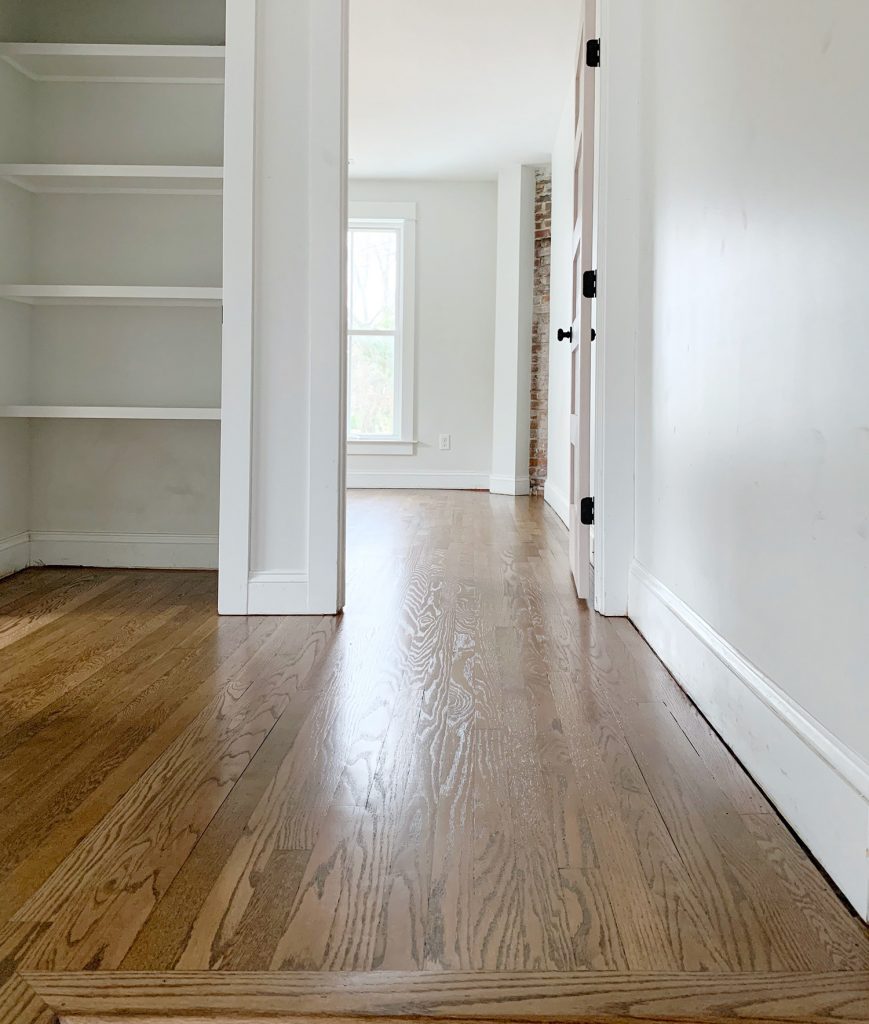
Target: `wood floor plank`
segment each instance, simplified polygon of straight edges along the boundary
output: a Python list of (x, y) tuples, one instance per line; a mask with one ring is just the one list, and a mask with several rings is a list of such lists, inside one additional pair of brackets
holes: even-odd
[(35, 658), (31, 651), (24, 657), (17, 651), (17, 669), (3, 673), (0, 691), (0, 737), (4, 736), (49, 704), (57, 700), (102, 667), (119, 658), (139, 637), (159, 628), (160, 622), (155, 620), (150, 611), (172, 594), (177, 594), (180, 601), (184, 601), (186, 581), (157, 576), (132, 581), (140, 586), (136, 592), (128, 585), (125, 593), (126, 605), (123, 611), (108, 615), (98, 607), (89, 614), (76, 616), (84, 621), (76, 637), (68, 630), (50, 650), (50, 657)]
[(508, 741), (510, 805), (521, 884), (522, 912), (526, 930), (532, 939), (527, 950), (528, 961), (523, 965), (526, 970), (571, 970), (574, 966), (571, 932), (561, 882), (553, 822), (547, 812), (547, 794), (542, 771), (536, 756), (534, 722), (528, 706), (529, 699), (524, 693), (516, 692), (507, 697), (509, 728)]
[(288, 1022), (308, 1017), (337, 1019), (442, 1020), (583, 1022), (698, 1021), (736, 1022), (809, 1021), (819, 1024), (864, 1024), (869, 1018), (869, 974), (859, 973), (768, 974), (711, 974), (592, 972), (569, 973), (343, 972), (249, 973), (95, 974), (24, 974), (25, 979), (44, 1001), (70, 1020), (116, 1020), (137, 1015), (153, 1021), (182, 1015), (189, 1020), (227, 1020), (274, 1015)]
[[(628, 622), (599, 617), (574, 595), (562, 527), (539, 501), (473, 492), (356, 492), (350, 499), (348, 599), (341, 618), (220, 618), (215, 611), (214, 574), (57, 570), (0, 586), (0, 618), (9, 627), (0, 662), (0, 941), (14, 946), (0, 961), (0, 1024), (43, 1012), (18, 975), (25, 968), (152, 971), (270, 972), (323, 973), (325, 988), (301, 988), (296, 1011), (354, 1016), (365, 1005), (395, 1018), (419, 1013), (566, 1019), (585, 1005), (609, 1019), (774, 1019), (786, 1012), (796, 1020), (855, 1012), (854, 979), (869, 968), (869, 931), (848, 911), (735, 760)], [(402, 1002), (376, 979), (381, 975), (410, 986)], [(832, 1004), (832, 971), (851, 1001)], [(360, 995), (348, 1003), (332, 997), (347, 986)]]
[(83, 568), (55, 568), (33, 567), (0, 578), (0, 611), (12, 604), (18, 604), (35, 592), (46, 592), (56, 587), (58, 583), (70, 581), (76, 577), (95, 574), (95, 570)]
[[(200, 908), (178, 960), (185, 967), (227, 967), (235, 964), (235, 932), (252, 920), (247, 905), (253, 900), (263, 864), (271, 862), (275, 850), (321, 850), (318, 841), (331, 804), (349, 802), (364, 807), (378, 757), (388, 729), (399, 686), (399, 675), (385, 640), (400, 630), (400, 609), (408, 597), (408, 587), (403, 583), (395, 593), (395, 628), (372, 634), (372, 619), (362, 616), (341, 624), (326, 661), (318, 670), (319, 686), (308, 690), (308, 707), (293, 709), (304, 716), (285, 747), (287, 751), (232, 849), (224, 852), (225, 864)], [(335, 839), (334, 830), (327, 828), (323, 840), (327, 845)], [(289, 914), (292, 903), (283, 909), (282, 926)], [(275, 951), (261, 948), (261, 955), (269, 959)], [(275, 735), (281, 738), (284, 716)], [(413, 590), (415, 577), (411, 572), (409, 590)]]
[(674, 969), (695, 970), (728, 968), (727, 958), (703, 909), (702, 903), (644, 784), (635, 776), (635, 765), (625, 756), (625, 746), (613, 722), (590, 690), (577, 690), (571, 681), (557, 675), (552, 678), (556, 701), (576, 766), (580, 787), (587, 796), (587, 821), (609, 897), (620, 926), (621, 939), (630, 967), (636, 970)]
[[(248, 833), (248, 826), (259, 802), (274, 783), (286, 754), (302, 724), (302, 715), (284, 713), (207, 828), (138, 935), (121, 964), (125, 971), (154, 971), (175, 969), (192, 938), (209, 894), (218, 889), (224, 893), (221, 905), (226, 911), (232, 906), (231, 889), (224, 887), (225, 871), (241, 841)], [(256, 952), (244, 936), (247, 927), (245, 906), (238, 929), (238, 948), (244, 949), (244, 962), (237, 962), (233, 942), (224, 954), (236, 969), (267, 969), (277, 939), (264, 943)], [(270, 937), (273, 918), (283, 928), (292, 900), (285, 891), (286, 907), (274, 903), (269, 914), (263, 913), (252, 928)], [(194, 962), (197, 968), (206, 969), (213, 957), (212, 946), (204, 943), (206, 950)], [(251, 876), (253, 901), (263, 878), (271, 872), (258, 869)], [(284, 861), (294, 866), (307, 861), (311, 851), (285, 851), (298, 856)], [(269, 854), (264, 864), (274, 864)]]
[(629, 970), (629, 964), (621, 939), (618, 921), (599, 865), (594, 864), (581, 868), (561, 869), (561, 877), (563, 897), (570, 929), (574, 961), (577, 968), (591, 970)]
[(743, 814), (742, 821), (755, 840), (781, 884), (786, 896), (807, 920), (812, 931), (827, 952), (836, 970), (869, 970), (869, 947), (866, 927), (846, 905), (802, 848), (781, 819), (776, 814)]
[[(590, 841), (583, 798), (552, 691), (551, 678), (560, 671), (579, 677), (582, 664), (574, 647), (575, 639), (567, 616), (553, 616), (548, 609), (551, 602), (545, 595), (550, 578), (541, 569), (541, 547), (538, 543), (532, 557), (525, 562), (505, 561), (505, 575), (511, 602), (519, 627), (503, 637), (501, 645), (504, 655), (501, 661), (502, 678), (511, 682), (507, 692), (525, 693), (533, 722), (535, 751), (533, 758), (540, 770), (540, 800), (547, 804), (549, 831), (553, 832), (558, 867), (585, 868), (594, 856)], [(579, 606), (571, 589), (572, 607), (575, 615)], [(514, 678), (512, 665), (518, 666), (519, 676)]]
[(621, 640), (628, 655), (644, 673), (657, 676), (665, 687), (664, 701), (710, 773), (727, 793), (731, 803), (742, 813), (774, 813), (774, 809), (757, 786), (682, 690), (678, 686), (644, 639), (628, 619), (614, 619), (611, 624), (616, 637)]
[(437, 780), (438, 800), (431, 826), (432, 866), (426, 915), (425, 966), (439, 969), (471, 969), (476, 959), (472, 912), (474, 872), (474, 750), (476, 741), (475, 664), (480, 638), (478, 634), (479, 592), (473, 581), (472, 552), (466, 551), (457, 555), (451, 567), (456, 576), (451, 644), (446, 679), (430, 681), (432, 686), (440, 685), (446, 689), (446, 704)]
[(47, 926), (43, 924), (0, 924), (0, 1024), (56, 1024), (56, 1016), (46, 1005), (43, 999), (34, 992), (31, 986), (21, 979), (16, 970), (23, 952), (37, 939)]
[[(176, 644), (149, 661), (143, 657), (152, 649), (151, 638), (144, 639), (129, 652), (123, 684), (115, 688), (103, 685), (98, 688), (102, 706), (88, 715), (87, 701), (83, 701), (82, 716), (62, 717), (34, 738), (34, 742), (13, 752), (5, 766), (16, 770), (7, 780), (11, 789), (17, 778), (38, 785), (37, 796), (29, 806), (20, 805), (7, 809), (0, 831), (0, 857), (5, 871), (22, 861), (56, 824), (67, 819), (70, 814), (144, 746), (150, 736), (190, 698), (182, 680), (190, 686), (195, 700), (196, 689), (216, 666), (212, 639), (217, 623), (212, 613), (197, 622), (182, 615), (180, 624), (170, 617), (167, 624), (198, 641), (191, 648)], [(199, 704), (200, 709), (213, 695), (213, 689)], [(230, 631), (244, 635), (244, 627)]]
[(742, 970), (808, 970), (816, 964), (827, 970), (834, 966), (826, 950), (813, 932), (805, 930), (800, 914), (772, 871), (756, 856), (756, 846), (741, 819), (707, 771), (666, 707), (642, 704), (633, 710), (633, 725), (628, 740), (665, 821), (704, 900), (709, 915), (726, 948), (731, 968)]
[(24, 773), (31, 783), (53, 771), (59, 763), (118, 715), (131, 699), (143, 693), (147, 679), (154, 677), (155, 663), (168, 668), (171, 652), (185, 650), (187, 638), (200, 642), (218, 629), (214, 614), (179, 595), (177, 604), (162, 602), (143, 612), (135, 625), (122, 623), (110, 638), (101, 636), (98, 644), (113, 642), (114, 650), (90, 648), (95, 657), (82, 663), (74, 648), (56, 671), (54, 692), (26, 715), (19, 716), (10, 729), (0, 739), (0, 780), (12, 787), (15, 776)]
[[(161, 700), (159, 712), (143, 716), (144, 728), (138, 745), (131, 748), (123, 760), (116, 737), (108, 743), (114, 747), (114, 767), (82, 802), (52, 826), (50, 831), (0, 883), (0, 921), (11, 916), (40, 888), (74, 849), (102, 820), (213, 699), (215, 690), (214, 672), (226, 666), (223, 677), (230, 678), (232, 666), (241, 667), (278, 627), (280, 620), (224, 619), (207, 652), (201, 652), (194, 642), (190, 648), (179, 645), (146, 665), (159, 682), (153, 695)], [(185, 690), (176, 672), (183, 672), (188, 658), (212, 666), (190, 691)], [(180, 691), (170, 702), (161, 686), (165, 683)], [(31, 816), (33, 834), (39, 829), (42, 815)], [(185, 632), (185, 638), (195, 642), (196, 633)], [(166, 662), (171, 660), (172, 668), (166, 672)]]
[[(558, 727), (565, 734), (586, 806), (576, 805), (580, 833), (575, 843), (577, 863), (584, 868), (584, 848), (591, 836), (595, 863), (600, 863), (612, 904), (625, 914), (622, 938), (629, 964), (636, 969), (678, 967), (694, 969), (723, 967), (726, 962), (696, 892), (676, 853), (670, 837), (610, 711), (610, 701), (628, 708), (653, 695), (642, 688), (612, 690), (612, 660), (593, 653), (595, 646), (605, 645), (607, 624), (603, 621), (593, 628), (593, 620), (563, 588), (557, 599), (547, 592), (548, 568), (541, 560), (525, 569), (520, 562), (513, 566), (515, 603), (532, 625), (519, 649), (527, 667), (526, 680), (534, 678), (533, 652), (547, 668), (547, 677), (556, 697)], [(632, 684), (637, 675), (633, 668), (618, 679)], [(555, 633), (545, 627), (552, 621), (561, 624)], [(572, 628), (565, 628), (562, 617), (572, 621)], [(602, 661), (607, 675), (599, 675)], [(586, 643), (577, 649), (577, 637)]]
[[(441, 666), (449, 664), (444, 649), (449, 640), (449, 616), (442, 614), (443, 584), (439, 560), (434, 559), (430, 570), (412, 586), (413, 618), (417, 625), (403, 668), (404, 685), (386, 737), (368, 799), (364, 807), (335, 805), (311, 857), (289, 920), (273, 956), (271, 968), (350, 970), (386, 966), (397, 940), (404, 958), (414, 946), (421, 955), (423, 942), (415, 931), (416, 923), (425, 921), (417, 889), (412, 903), (393, 903), (390, 898), (390, 881), (395, 877), (394, 858), (407, 834), (402, 827), (408, 783), (418, 787), (426, 778), (413, 767), (413, 757), (431, 749), (422, 737), (426, 707), (423, 699), (427, 682), (441, 677)], [(446, 687), (435, 687), (435, 692), (446, 694)], [(427, 907), (427, 886), (421, 889)], [(380, 930), (388, 924), (388, 935)]]
[(104, 585), (99, 587), (69, 614), (56, 617), (37, 629), (28, 632), (0, 650), (0, 682), (4, 687), (10, 676), (13, 680), (17, 674), (38, 666), (43, 659), (50, 657), (92, 629), (110, 619), (119, 606), (123, 607), (127, 595), (145, 583), (150, 574), (137, 575), (134, 580), (126, 579), (123, 575), (103, 572), (98, 576)]
[(0, 649), (4, 648), (69, 614), (92, 597), (109, 588), (116, 579), (112, 574), (87, 574), (75, 576), (44, 592), (36, 594), (7, 607), (0, 615)]
[(73, 967), (102, 964), (108, 967), (120, 962), (141, 927), (215, 813), (315, 663), (333, 626), (325, 622), (320, 632), (311, 632), (301, 620), (289, 620), (231, 675), (229, 683), (63, 863), (39, 891), (14, 915), (17, 920), (50, 920), (53, 928), (29, 954), (29, 964)]
[(474, 751), (474, 850), (472, 911), (474, 955), (474, 968), (480, 970), (520, 970), (524, 968), (526, 951), (529, 945), (522, 909), (522, 887), (510, 804), (508, 738), (506, 729), (477, 727)]
[[(431, 582), (420, 615), (421, 630), (411, 648), (406, 668), (409, 685), (401, 706), (402, 718), (396, 717), (392, 737), (386, 743), (369, 800), (368, 829), (376, 828), (378, 821), (391, 830), (389, 859), (383, 884), (382, 909), (376, 929), (373, 965), (383, 970), (423, 968), (434, 950), (441, 947), (440, 935), (432, 936), (429, 909), (433, 869), (433, 843), (437, 820), (444, 747), (446, 739), (453, 626), (452, 598), (458, 589), (450, 586), (441, 550), (431, 564)], [(410, 744), (398, 738), (409, 731), (415, 735)]]
[(0, 779), (12, 787), (14, 778), (23, 773), (32, 781), (54, 769), (58, 760), (66, 757), (117, 717), (131, 700), (142, 696), (150, 683), (159, 678), (173, 662), (180, 662), (189, 651), (190, 644), (206, 643), (219, 627), (213, 612), (186, 601), (177, 605), (172, 604), (143, 618), (149, 627), (131, 634), (126, 632), (117, 657), (77, 680), (73, 686), (0, 738)]

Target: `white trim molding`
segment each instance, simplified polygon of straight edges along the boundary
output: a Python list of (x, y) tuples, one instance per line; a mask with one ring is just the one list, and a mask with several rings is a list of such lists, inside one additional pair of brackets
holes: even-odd
[(544, 499), (567, 527), (569, 525), (569, 501), (566, 495), (549, 481), (547, 480), (544, 486)]
[(372, 489), (392, 488), (401, 489), (440, 489), (489, 490), (489, 474), (482, 472), (397, 471), (397, 472), (348, 473), (347, 488)]
[(215, 570), (218, 563), (218, 540), (216, 536), (144, 534), (121, 534), (47, 531), (32, 531), (29, 535), (29, 565), (79, 566), (121, 568), (198, 569)]
[(512, 495), (516, 496), (521, 495), (528, 495), (530, 492), (530, 479), (528, 476), (520, 477), (515, 477), (499, 475), (490, 475), (489, 480), (488, 487), (491, 492), (495, 494)]
[(418, 441), (405, 441), (389, 439), (374, 439), (363, 440), (351, 438), (347, 443), (347, 456), (372, 455), (393, 455), (406, 456), (415, 454)]
[(225, 158), (223, 212), (223, 279), (222, 390), (218, 607), (223, 614), (245, 614), (247, 610), (250, 558), (255, 279), (254, 275), (257, 80), (256, 76), (258, 0), (228, 0), (226, 7), (226, 30), (224, 112)]
[(843, 744), (640, 563), (634, 560), (630, 571), (629, 616), (673, 675), (827, 871), (859, 914), (869, 921), (869, 764), (858, 754)]
[(640, 173), (642, 138), (639, 97), (641, 92), (643, 0), (623, 0), (615, 4), (598, 0), (598, 26), (606, 56), (598, 73), (596, 191), (597, 195), (596, 248), (598, 292), (594, 310), (596, 334), (594, 396), (594, 475), (591, 492), (595, 499), (594, 608), (604, 615), (624, 616), (628, 607), (628, 580), (634, 549), (635, 465), (635, 387), (637, 340), (640, 335), (640, 247), (636, 239), (644, 237), (640, 202), (643, 184)]
[(306, 614), (308, 610), (308, 573), (276, 572), (257, 572), (251, 574), (249, 585), (248, 612), (252, 615), (273, 615)]
[[(290, 5), (264, 0), (227, 0), (224, 207), (224, 299), (219, 582), (218, 607), (221, 614), (335, 614), (344, 604), (344, 501), (346, 453), (346, 313), (345, 290), (347, 235), (347, 130), (348, 0), (312, 0)], [(305, 396), (303, 429), (279, 441), (305, 449), (306, 469), (292, 477), (297, 527), (284, 526), (286, 479), (273, 489), (266, 485), (260, 459), (263, 450), (275, 454), (279, 430), (272, 429), (270, 416), (280, 422), (287, 405), (259, 385), (269, 359), (286, 354), (285, 343), (295, 345)], [(298, 529), (304, 552), (300, 573), (272, 572), (271, 550), (251, 560), (262, 535), (278, 536), (280, 529)], [(278, 231), (272, 206), (279, 191), (272, 185), (286, 176), (304, 183), (301, 193), (293, 193), (291, 215), (299, 220), (300, 232)], [(303, 326), (289, 342), (282, 326), (288, 309), (275, 299), (283, 279), (299, 265), (306, 270), (292, 312)], [(293, 39), (308, 66), (301, 70), (278, 61), (279, 38), (279, 34), (302, 33)], [(275, 116), (294, 118), (294, 146), (275, 146), (266, 121)]]
[[(395, 437), (385, 438), (349, 435), (348, 440), (351, 444), (380, 443), (398, 443), (411, 444), (415, 431), (416, 280), (416, 240), (417, 204), (413, 202), (370, 201), (353, 201), (348, 203), (348, 231), (354, 228), (379, 227), (396, 231), (398, 238), (400, 272), (398, 276), (397, 312), (395, 330), (381, 333), (391, 334), (395, 340)], [(347, 326), (348, 347), (350, 337), (364, 335), (369, 332), (352, 330)], [(376, 454), (358, 449), (348, 449), (348, 454)], [(414, 454), (396, 449), (382, 454)], [(348, 382), (351, 375), (348, 356)]]
[(28, 567), (30, 563), (30, 534), (26, 531), (0, 540), (0, 579)]

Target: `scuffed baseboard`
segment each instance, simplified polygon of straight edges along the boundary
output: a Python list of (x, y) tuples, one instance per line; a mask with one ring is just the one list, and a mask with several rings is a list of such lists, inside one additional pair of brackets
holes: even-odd
[(82, 566), (116, 568), (217, 569), (218, 560), (218, 542), (216, 536), (144, 534), (117, 534), (31, 531), (30, 536), (30, 565)]
[(0, 540), (0, 578), (10, 575), (27, 567), (30, 563), (30, 533), (24, 532)]

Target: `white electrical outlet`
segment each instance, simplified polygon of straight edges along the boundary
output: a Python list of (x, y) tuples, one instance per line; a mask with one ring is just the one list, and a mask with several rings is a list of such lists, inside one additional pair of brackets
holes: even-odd
[(451, 450), (451, 434), (439, 434), (439, 450), (443, 451), (447, 451)]

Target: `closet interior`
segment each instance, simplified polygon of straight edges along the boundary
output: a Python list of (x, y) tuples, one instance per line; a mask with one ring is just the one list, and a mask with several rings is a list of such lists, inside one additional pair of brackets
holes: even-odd
[(224, 4), (218, 0), (0, 0), (0, 575), (32, 564), (216, 568), (221, 397)]

